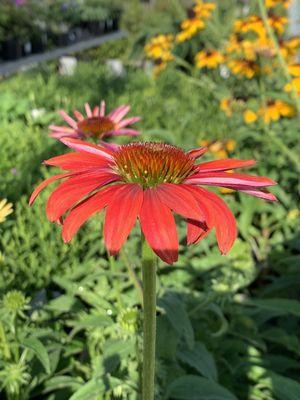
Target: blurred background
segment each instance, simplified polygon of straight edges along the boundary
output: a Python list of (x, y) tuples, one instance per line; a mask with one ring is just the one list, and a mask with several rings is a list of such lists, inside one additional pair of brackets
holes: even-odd
[[(279, 198), (276, 204), (225, 189), (215, 191), (225, 199), (237, 218), (240, 237), (227, 257), (220, 255), (213, 234), (194, 246), (186, 247), (184, 223), (179, 221), (180, 259), (174, 266), (158, 265), (157, 400), (300, 400), (300, 306), (299, 183), (300, 41), (299, 2), (286, 0), (217, 0), (213, 1), (165, 0), (0, 0), (0, 398), (6, 400), (48, 399), (59, 400), (139, 399), (141, 309), (138, 286), (140, 278), (139, 256), (140, 252), (139, 231), (135, 230), (115, 261), (108, 258), (103, 243), (101, 214), (88, 222), (68, 246), (60, 238), (60, 227), (47, 221), (45, 214), (45, 202), (52, 188), (46, 189), (33, 208), (29, 208), (28, 199), (35, 186), (54, 172), (41, 164), (43, 160), (65, 152), (64, 146), (49, 135), (49, 125), (67, 125), (58, 113), (62, 109), (71, 115), (74, 110), (84, 111), (85, 102), (95, 107), (104, 99), (109, 111), (123, 104), (131, 104), (130, 116), (142, 116), (135, 128), (141, 131), (141, 136), (133, 139), (164, 141), (186, 149), (208, 146), (205, 161), (230, 157), (258, 160), (249, 173), (267, 175), (279, 183), (272, 191)], [(131, 138), (119, 137), (115, 142), (128, 143)]]

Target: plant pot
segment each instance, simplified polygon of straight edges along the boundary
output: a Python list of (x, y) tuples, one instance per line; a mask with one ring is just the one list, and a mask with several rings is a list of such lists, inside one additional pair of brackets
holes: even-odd
[(22, 44), (22, 56), (27, 56), (31, 54), (32, 52), (32, 45), (31, 41), (28, 41)]
[(94, 35), (99, 35), (103, 33), (104, 33), (105, 29), (105, 21), (100, 21), (94, 20), (96, 21), (88, 21), (88, 30)]
[(60, 33), (55, 35), (54, 39), (55, 45), (60, 46), (58, 47), (68, 46), (70, 44), (69, 37), (69, 32), (63, 32), (65, 33)]
[(45, 51), (47, 44), (48, 38), (46, 33), (44, 33), (39, 36), (36, 36), (31, 39), (32, 49), (32, 53), (36, 54), (37, 53), (41, 53)]
[(2, 42), (2, 58), (5, 60), (14, 60), (18, 59), (22, 57), (22, 46), (18, 39), (13, 38), (11, 39), (7, 39)]
[(115, 31), (119, 30), (119, 17), (114, 17), (113, 20), (113, 31)]
[(114, 21), (113, 23), (113, 18), (109, 18), (105, 20), (105, 32), (109, 32), (113, 31)]

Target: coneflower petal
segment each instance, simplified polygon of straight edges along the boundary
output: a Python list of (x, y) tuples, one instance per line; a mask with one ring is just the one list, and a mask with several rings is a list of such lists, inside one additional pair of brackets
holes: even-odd
[(77, 129), (77, 122), (67, 114), (64, 110), (60, 110), (59, 113), (61, 116), (72, 128)]
[(81, 121), (84, 120), (84, 116), (77, 110), (76, 110), (73, 112), (75, 117), (76, 117), (77, 121)]
[(46, 211), (48, 219), (53, 222), (61, 216), (70, 208), (74, 206), (86, 196), (93, 192), (94, 190), (99, 189), (103, 186), (119, 179), (115, 174), (102, 173), (96, 172), (98, 173), (87, 173), (69, 179), (61, 184), (53, 191), (48, 200), (46, 207)]
[(238, 168), (248, 167), (253, 165), (257, 162), (254, 160), (249, 160), (227, 159), (222, 159), (220, 160), (212, 161), (199, 164), (197, 168), (198, 173), (199, 172), (205, 172), (226, 171)]
[(183, 217), (193, 219), (197, 221), (204, 221), (205, 219), (200, 207), (195, 198), (189, 189), (188, 185), (180, 185), (165, 183), (157, 186), (156, 190), (161, 202), (171, 209), (176, 213), (183, 216)]
[(200, 157), (207, 152), (207, 148), (205, 147), (201, 147), (203, 148), (199, 148), (188, 151), (187, 154), (191, 157), (196, 160), (196, 159)]
[(206, 224), (202, 222), (189, 219), (187, 219), (187, 244), (189, 245), (198, 243), (198, 242), (204, 238), (210, 233), (211, 229), (207, 227), (207, 225)]
[(198, 193), (198, 197), (199, 201), (205, 205), (208, 210), (210, 217), (209, 227), (215, 227), (216, 231), (216, 236), (219, 248), (222, 254), (226, 254), (232, 246), (237, 236), (237, 231), (236, 222), (234, 216), (231, 211), (223, 200), (213, 193), (206, 190), (202, 188), (196, 188), (195, 194)]
[(63, 222), (62, 235), (63, 239), (66, 243), (70, 241), (77, 232), (82, 225), (94, 214), (102, 210), (110, 201), (115, 192), (125, 185), (113, 185), (103, 189), (82, 202), (72, 209)]
[(107, 167), (109, 165), (109, 161), (105, 158), (102, 158), (97, 155), (89, 153), (70, 153), (57, 156), (44, 161), (44, 164), (58, 167), (62, 169), (68, 170), (95, 169), (95, 168), (99, 169)]
[(140, 121), (141, 118), (139, 117), (132, 117), (130, 118), (129, 118), (122, 120), (118, 123), (118, 128), (122, 128), (135, 123), (139, 121)]
[(276, 185), (276, 182), (266, 177), (254, 176), (250, 175), (233, 173), (220, 172), (210, 173), (204, 172), (202, 173), (198, 173), (186, 179), (184, 183), (189, 184), (194, 184), (216, 186), (230, 186), (238, 188), (239, 186), (262, 187)]
[(85, 103), (85, 108), (88, 119), (89, 118), (93, 116), (92, 113), (92, 111), (89, 104), (87, 103)]
[(75, 173), (64, 173), (62, 174), (58, 174), (50, 177), (45, 180), (38, 185), (35, 189), (31, 195), (29, 202), (30, 207), (33, 204), (40, 192), (50, 184), (55, 181), (61, 179), (72, 176), (73, 175), (78, 175)]
[(106, 212), (104, 227), (104, 235), (106, 247), (111, 255), (117, 254), (127, 238), (135, 223), (140, 212), (143, 200), (143, 190), (138, 184), (128, 184), (116, 191), (113, 197), (109, 203)]
[(141, 229), (147, 241), (153, 250), (161, 259), (169, 264), (171, 264), (178, 260), (178, 237), (174, 218), (170, 209), (160, 201), (155, 189), (146, 189), (144, 192), (144, 198), (140, 215)]
[(64, 138), (60, 140), (63, 143), (70, 148), (71, 148), (76, 151), (81, 152), (85, 152), (93, 154), (109, 160), (113, 160), (112, 153), (112, 151), (96, 145), (80, 140), (71, 138)]

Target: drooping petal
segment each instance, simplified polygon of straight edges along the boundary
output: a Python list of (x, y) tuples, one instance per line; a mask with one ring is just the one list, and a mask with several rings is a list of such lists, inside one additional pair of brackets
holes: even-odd
[(78, 121), (80, 121), (84, 120), (84, 115), (83, 117), (82, 113), (77, 110), (76, 110), (72, 113), (74, 113), (74, 115)]
[(257, 162), (254, 160), (248, 160), (228, 159), (221, 159), (219, 160), (206, 162), (198, 165), (197, 168), (198, 172), (205, 172), (226, 171), (238, 168), (248, 167), (253, 165)]
[(35, 189), (31, 195), (29, 202), (30, 207), (34, 202), (37, 197), (42, 190), (51, 183), (57, 180), (65, 178), (70, 176), (72, 174), (68, 173), (63, 173), (65, 174), (58, 174), (50, 177), (45, 180), (38, 185)]
[(191, 157), (195, 159), (195, 160), (200, 157), (205, 153), (207, 152), (207, 148), (205, 147), (201, 147), (203, 148), (199, 148), (188, 151), (188, 153)]
[(106, 212), (104, 227), (104, 235), (106, 246), (110, 254), (114, 255), (118, 253), (123, 244), (126, 240), (135, 223), (140, 212), (143, 200), (143, 189), (137, 184), (125, 184), (122, 188), (115, 192), (114, 196), (109, 203)]
[(67, 114), (64, 110), (60, 110), (59, 113), (61, 116), (72, 128), (77, 129), (77, 122)]
[(89, 118), (93, 116), (92, 113), (92, 111), (89, 104), (87, 103), (85, 103), (85, 108), (88, 119)]
[(155, 189), (148, 189), (144, 191), (144, 198), (140, 215), (141, 228), (147, 241), (155, 253), (164, 261), (170, 265), (178, 259), (178, 238), (174, 218), (169, 208), (161, 202)]
[(257, 190), (253, 188), (254, 189), (239, 189), (239, 193), (240, 192), (256, 197), (266, 200), (271, 201), (277, 201), (277, 200), (276, 196), (266, 190)]
[(63, 222), (62, 236), (65, 243), (69, 242), (77, 232), (82, 225), (94, 214), (102, 210), (110, 201), (115, 192), (120, 189), (124, 185), (113, 185), (103, 189), (82, 202), (72, 209)]
[(86, 196), (105, 185), (115, 181), (118, 179), (116, 175), (105, 173), (88, 173), (73, 177), (64, 182), (53, 191), (48, 200), (46, 207), (47, 218), (51, 221), (56, 221), (61, 216), (70, 208), (74, 206)]
[(201, 210), (197, 201), (193, 195), (192, 191), (189, 190), (190, 187), (187, 185), (182, 185), (166, 183), (157, 186), (156, 190), (159, 197), (161, 201), (168, 207), (178, 214), (184, 216), (182, 217), (193, 219), (197, 221), (201, 221), (206, 220)]
[(204, 238), (210, 233), (211, 229), (207, 227), (208, 226), (204, 223), (200, 221), (190, 220), (192, 219), (187, 219), (187, 244), (189, 245), (198, 243), (198, 242)]
[(70, 153), (57, 156), (44, 161), (44, 164), (58, 167), (62, 169), (69, 170), (74, 170), (91, 169), (89, 168), (95, 169), (95, 168), (99, 169), (108, 167), (109, 161), (98, 156), (90, 153)]
[(236, 220), (234, 216), (231, 211), (223, 200), (213, 193), (205, 189), (201, 188), (195, 188), (195, 193), (200, 203), (203, 203), (207, 209), (210, 215), (209, 219), (210, 221), (208, 224), (209, 228), (215, 227), (216, 231), (216, 236), (219, 248), (222, 254), (226, 254), (232, 246), (237, 236)]
[(130, 125), (131, 125), (139, 121), (140, 121), (141, 118), (139, 117), (130, 117), (132, 118), (128, 118), (121, 121), (120, 122), (118, 125), (118, 128), (122, 128), (127, 126)]
[(197, 173), (186, 179), (184, 183), (191, 184), (199, 185), (222, 186), (231, 186), (237, 188), (240, 186), (261, 187), (276, 185), (276, 182), (275, 182), (269, 178), (265, 177), (256, 176), (243, 174), (232, 173), (220, 172), (210, 173), (204, 172), (202, 173)]
[(84, 141), (78, 139), (68, 138), (64, 138), (60, 140), (63, 143), (70, 148), (71, 148), (76, 151), (81, 152), (85, 152), (89, 153), (94, 154), (101, 157), (102, 159), (104, 158), (110, 160), (114, 159), (111, 155), (112, 151), (109, 150), (104, 148)]

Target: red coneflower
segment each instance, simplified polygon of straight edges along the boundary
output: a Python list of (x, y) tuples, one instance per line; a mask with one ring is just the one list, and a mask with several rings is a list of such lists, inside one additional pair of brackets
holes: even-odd
[(112, 136), (118, 136), (123, 135), (132, 136), (136, 136), (140, 134), (140, 132), (134, 129), (129, 128), (127, 127), (139, 121), (141, 117), (132, 117), (124, 119), (125, 115), (130, 111), (130, 105), (122, 105), (112, 111), (107, 115), (105, 115), (105, 101), (101, 101), (100, 106), (96, 106), (93, 111), (88, 103), (85, 103), (86, 117), (76, 109), (74, 112), (75, 120), (64, 111), (62, 110), (59, 112), (62, 118), (66, 121), (69, 126), (64, 126), (50, 125), (49, 127), (51, 131), (50, 136), (59, 139), (64, 137), (79, 138), (89, 138), (91, 137), (100, 140)]
[(166, 263), (171, 264), (178, 259), (178, 239), (173, 211), (187, 220), (187, 244), (199, 243), (214, 227), (219, 248), (222, 254), (227, 253), (233, 244), (237, 235), (235, 218), (225, 203), (215, 194), (201, 186), (219, 186), (232, 189), (271, 201), (277, 199), (264, 188), (277, 184), (273, 180), (264, 177), (228, 172), (237, 168), (248, 167), (255, 164), (254, 160), (225, 159), (197, 164), (195, 160), (205, 152), (205, 147), (187, 152), (168, 144), (149, 142), (138, 142), (120, 146), (116, 151), (75, 139), (66, 138), (61, 141), (76, 152), (58, 156), (45, 161), (46, 165), (59, 167), (67, 172), (48, 178), (36, 188), (31, 197), (31, 205), (42, 189), (52, 182), (61, 179), (66, 179), (50, 195), (46, 208), (49, 221), (62, 221), (62, 236), (65, 242), (69, 242), (81, 226), (94, 214), (105, 208), (104, 237), (107, 249), (111, 255), (117, 254), (138, 219), (147, 242), (156, 254)]

